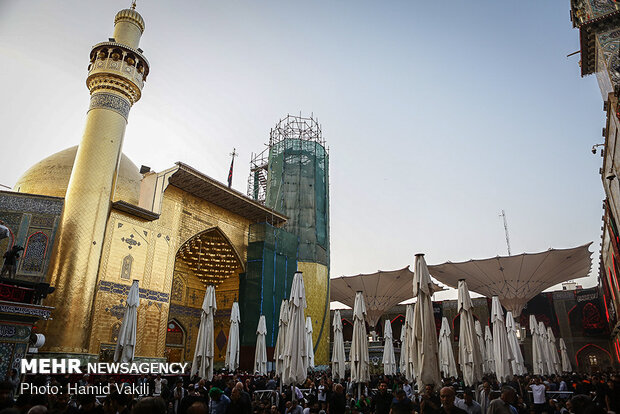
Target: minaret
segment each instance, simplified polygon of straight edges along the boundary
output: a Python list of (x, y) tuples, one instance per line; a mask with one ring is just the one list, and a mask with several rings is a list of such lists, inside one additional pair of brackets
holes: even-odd
[(135, 1), (131, 8), (119, 11), (116, 15), (113, 38), (92, 47), (86, 83), (91, 95), (84, 133), (78, 149), (67, 190), (61, 221), (49, 273), (50, 284), (56, 288), (47, 304), (55, 307), (52, 320), (43, 327), (47, 339), (44, 351), (66, 353), (87, 353), (91, 324), (91, 316), (96, 288), (103, 239), (113, 197), (118, 166), (121, 158), (123, 140), (130, 109), (141, 97), (141, 91), (149, 71), (149, 64), (139, 48), (140, 38), (145, 28), (144, 20), (135, 9)]

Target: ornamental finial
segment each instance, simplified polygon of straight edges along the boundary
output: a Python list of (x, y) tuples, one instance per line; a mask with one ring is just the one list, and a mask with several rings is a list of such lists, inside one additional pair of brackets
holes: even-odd
[(134, 10), (136, 9), (136, 0), (132, 0), (131, 9)]

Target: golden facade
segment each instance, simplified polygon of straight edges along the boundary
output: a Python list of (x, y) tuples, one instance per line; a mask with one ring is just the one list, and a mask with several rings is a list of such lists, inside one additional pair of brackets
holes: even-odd
[[(48, 274), (48, 282), (57, 289), (44, 303), (55, 308), (52, 320), (41, 323), (39, 329), (48, 338), (40, 353), (73, 354), (87, 360), (108, 359), (113, 350), (125, 309), (125, 300), (134, 279), (139, 281), (141, 302), (138, 311), (136, 357), (192, 361), (206, 285), (215, 284), (218, 307), (214, 322), (215, 361), (223, 365), (232, 304), (239, 299), (239, 275), (245, 272), (250, 224), (266, 222), (278, 228), (286, 222), (286, 217), (181, 163), (160, 173), (140, 171), (121, 151), (129, 110), (140, 98), (150, 67), (138, 46), (145, 22), (135, 10), (128, 9), (118, 13), (115, 19), (114, 38), (94, 46), (91, 53), (87, 85), (92, 96), (85, 131), (79, 147), (72, 147), (51, 156), (32, 167), (17, 181), (15, 191), (49, 195), (65, 198)], [(299, 270), (304, 273), (309, 306), (308, 314), (317, 325), (314, 330), (317, 364), (327, 364), (329, 336), (329, 288), (327, 267), (316, 263), (299, 263)]]

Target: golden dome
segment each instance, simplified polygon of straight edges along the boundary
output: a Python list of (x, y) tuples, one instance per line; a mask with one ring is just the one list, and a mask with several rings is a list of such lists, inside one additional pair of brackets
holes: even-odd
[[(30, 168), (18, 179), (14, 187), (15, 191), (26, 193), (61, 197), (65, 196), (67, 188), (77, 151), (78, 146), (73, 146), (47, 157)], [(140, 182), (142, 178), (138, 168), (128, 157), (122, 154), (114, 197), (114, 201), (122, 200), (135, 205), (139, 203)]]
[(128, 21), (135, 24), (139, 27), (143, 33), (145, 28), (145, 23), (142, 17), (138, 12), (133, 9), (123, 9), (117, 13), (115, 17), (114, 22), (116, 25), (120, 21)]

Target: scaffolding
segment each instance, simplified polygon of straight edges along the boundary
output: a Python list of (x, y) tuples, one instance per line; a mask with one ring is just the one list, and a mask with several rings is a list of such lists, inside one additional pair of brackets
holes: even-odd
[(323, 264), (329, 267), (329, 158), (322, 135), (321, 126), (313, 116), (307, 117), (288, 115), (271, 128), (268, 148), (252, 157), (250, 165), (250, 175), (248, 183), (248, 196), (287, 216), (286, 230), (298, 236), (299, 240), (299, 253), (298, 260)]

